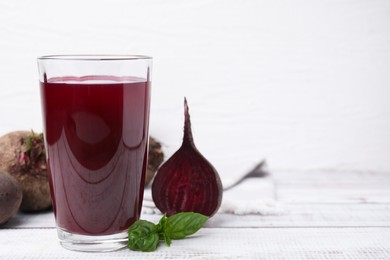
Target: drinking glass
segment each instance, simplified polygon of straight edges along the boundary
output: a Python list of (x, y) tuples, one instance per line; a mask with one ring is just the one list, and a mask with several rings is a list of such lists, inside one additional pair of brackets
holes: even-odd
[(145, 174), (147, 166), (149, 117), (151, 86), (151, 58), (146, 56), (126, 55), (57, 55), (38, 57), (38, 63), (45, 143), (48, 174), (58, 235), (61, 245), (68, 249), (82, 251), (112, 251), (127, 245), (127, 230), (132, 223), (139, 219), (143, 197)]

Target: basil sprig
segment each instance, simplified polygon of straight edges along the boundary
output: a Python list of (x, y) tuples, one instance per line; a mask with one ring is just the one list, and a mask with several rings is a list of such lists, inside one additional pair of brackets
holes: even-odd
[(156, 250), (159, 244), (159, 235), (155, 231), (156, 225), (151, 222), (143, 220), (138, 220), (129, 228), (128, 233), (128, 248), (135, 251), (141, 251), (150, 252)]
[(148, 252), (155, 251), (159, 245), (160, 241), (164, 241), (169, 247), (172, 240), (184, 238), (197, 232), (205, 223), (208, 219), (208, 217), (198, 213), (190, 212), (182, 212), (168, 217), (164, 214), (157, 225), (149, 221), (141, 220), (136, 221), (128, 230), (128, 248), (132, 250)]

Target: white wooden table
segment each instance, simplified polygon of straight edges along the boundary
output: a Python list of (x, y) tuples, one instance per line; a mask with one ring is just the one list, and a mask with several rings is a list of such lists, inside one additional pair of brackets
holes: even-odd
[[(108, 253), (84, 253), (65, 250), (59, 245), (52, 212), (37, 214), (19, 214), (0, 229), (0, 259), (94, 259), (208, 259), (390, 259), (390, 173), (364, 172), (276, 172), (267, 177), (272, 187), (254, 192), (253, 196), (269, 196), (282, 203), (286, 210), (285, 214), (272, 216), (217, 214), (193, 237), (183, 240), (173, 241), (171, 248), (163, 245), (155, 252), (147, 253), (135, 252), (125, 249)], [(160, 215), (143, 215), (141, 218), (155, 221), (159, 220)], [(241, 185), (254, 186), (258, 180), (249, 179)]]

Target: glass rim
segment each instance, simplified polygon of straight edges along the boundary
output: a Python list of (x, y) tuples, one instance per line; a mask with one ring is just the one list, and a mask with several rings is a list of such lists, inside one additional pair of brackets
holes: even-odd
[(36, 59), (41, 60), (54, 60), (75, 61), (110, 61), (129, 60), (150, 60), (153, 58), (152, 57), (144, 55), (119, 55), (113, 54), (115, 55), (107, 54), (76, 54), (74, 55), (47, 55), (41, 56)]

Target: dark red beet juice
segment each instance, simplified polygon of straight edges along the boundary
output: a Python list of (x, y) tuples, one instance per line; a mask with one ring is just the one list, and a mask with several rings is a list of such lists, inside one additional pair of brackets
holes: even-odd
[(58, 227), (69, 232), (85, 235), (108, 235), (124, 231), (135, 221), (139, 218), (142, 203), (144, 179), (147, 163), (148, 132), (150, 97), (150, 82), (138, 78), (126, 77), (87, 76), (81, 78), (71, 77), (52, 78), (41, 84), (41, 88), (46, 144), (46, 148), (48, 155), (48, 171), (53, 201), (54, 210)]

